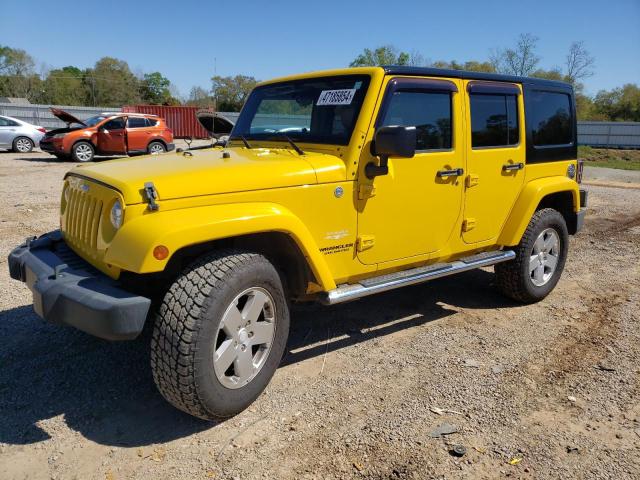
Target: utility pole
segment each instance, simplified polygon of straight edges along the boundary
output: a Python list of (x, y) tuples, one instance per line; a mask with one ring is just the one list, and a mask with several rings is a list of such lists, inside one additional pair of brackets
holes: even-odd
[[(214, 99), (214, 111), (217, 112), (217, 89), (214, 89), (213, 93)], [(214, 57), (214, 77), (218, 76), (217, 75), (217, 57)]]

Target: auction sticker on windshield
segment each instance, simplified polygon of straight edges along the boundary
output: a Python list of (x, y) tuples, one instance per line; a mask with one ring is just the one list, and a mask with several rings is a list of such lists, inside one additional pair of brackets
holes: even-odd
[(327, 105), (350, 105), (355, 95), (356, 89), (341, 89), (339, 90), (325, 90), (321, 92), (316, 105), (320, 106)]

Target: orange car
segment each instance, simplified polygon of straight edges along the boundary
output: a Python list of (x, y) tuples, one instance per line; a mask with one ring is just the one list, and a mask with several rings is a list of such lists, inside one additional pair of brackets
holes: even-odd
[(70, 158), (79, 162), (87, 162), (93, 160), (95, 155), (131, 155), (149, 153), (162, 153), (175, 149), (172, 130), (168, 128), (164, 120), (154, 115), (130, 113), (103, 113), (83, 121), (62, 110), (51, 108), (52, 113), (67, 124), (67, 128), (56, 129), (48, 132), (41, 140), (39, 145), (42, 150), (62, 159)]

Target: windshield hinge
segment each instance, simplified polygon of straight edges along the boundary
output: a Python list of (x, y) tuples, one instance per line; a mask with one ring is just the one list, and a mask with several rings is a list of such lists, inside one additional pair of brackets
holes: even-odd
[(158, 198), (158, 194), (153, 182), (145, 182), (144, 187), (144, 191), (147, 201), (148, 205), (148, 209), (152, 211), (156, 211), (159, 209), (159, 205), (155, 202)]

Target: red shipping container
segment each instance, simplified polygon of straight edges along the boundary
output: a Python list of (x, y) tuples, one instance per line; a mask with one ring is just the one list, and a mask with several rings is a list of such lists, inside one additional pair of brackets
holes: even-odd
[(210, 138), (209, 134), (202, 126), (196, 117), (196, 112), (201, 108), (189, 106), (173, 106), (151, 105), (131, 105), (129, 106), (124, 106), (122, 110), (125, 113), (139, 113), (156, 115), (164, 119), (167, 125), (173, 132), (174, 138)]

